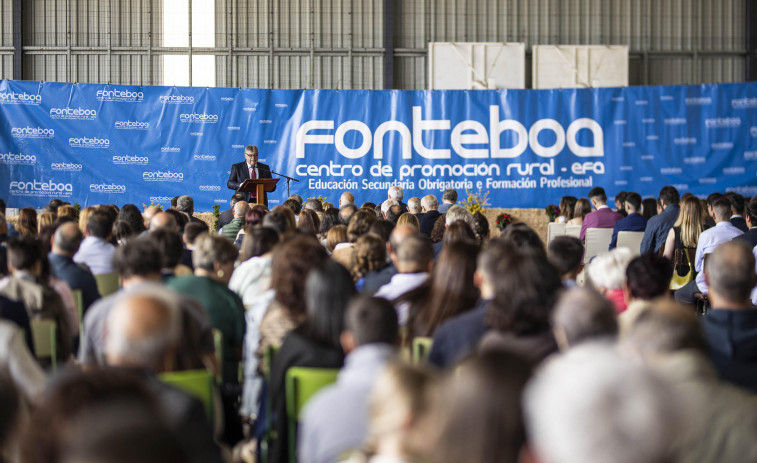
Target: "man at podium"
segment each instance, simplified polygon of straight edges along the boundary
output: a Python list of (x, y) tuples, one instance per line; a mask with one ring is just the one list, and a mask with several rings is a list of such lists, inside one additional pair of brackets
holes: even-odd
[[(253, 179), (272, 178), (269, 166), (258, 162), (258, 148), (254, 145), (249, 145), (244, 149), (245, 161), (233, 164), (230, 172), (230, 176), (227, 182), (227, 188), (237, 191), (242, 183), (249, 179)], [(256, 203), (256, 192), (252, 192), (238, 191), (245, 196), (245, 201), (252, 203)], [(268, 208), (267, 193), (263, 193), (263, 204)]]

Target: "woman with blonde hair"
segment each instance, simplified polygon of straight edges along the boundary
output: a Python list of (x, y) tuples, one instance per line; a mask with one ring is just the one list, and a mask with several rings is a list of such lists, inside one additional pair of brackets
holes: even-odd
[(416, 231), (420, 231), (420, 226), (418, 218), (413, 214), (406, 212), (399, 217), (397, 221), (397, 226), (405, 224), (415, 229)]
[(79, 216), (78, 225), (81, 232), (84, 233), (86, 232), (87, 223), (90, 216), (94, 213), (97, 208), (93, 206), (89, 206), (84, 208), (80, 210)]
[(664, 257), (673, 261), (676, 266), (674, 271), (680, 276), (684, 276), (691, 271), (691, 280), (696, 276), (696, 271), (692, 268), (699, 237), (705, 228), (704, 213), (701, 203), (695, 196), (684, 198), (680, 203), (680, 210), (678, 218), (669, 233), (666, 240), (663, 253)]
[(75, 220), (77, 219), (77, 213), (76, 208), (70, 205), (62, 205), (57, 208), (57, 216), (59, 217), (68, 216)]
[(41, 232), (44, 227), (49, 225), (53, 225), (57, 218), (57, 214), (50, 212), (45, 212), (40, 214), (38, 218), (38, 233)]

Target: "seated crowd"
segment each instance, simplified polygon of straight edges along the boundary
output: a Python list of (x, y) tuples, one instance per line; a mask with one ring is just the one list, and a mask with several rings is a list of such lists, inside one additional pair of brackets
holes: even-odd
[[(458, 205), (455, 190), (444, 191), (441, 206), (434, 195), (404, 200), (401, 187), (391, 187), (384, 202), (356, 204), (353, 193), (344, 192), (336, 205), (294, 195), (270, 211), (235, 194), (212, 227), (195, 217), (192, 197), (175, 197), (171, 208), (104, 205), (78, 209), (54, 199), (39, 215), (33, 208), (22, 208), (14, 225), (5, 220), (5, 203), (0, 199), (0, 416), (0, 462), (315, 462), (660, 462), (757, 461), (757, 350), (757, 197), (748, 200), (735, 193), (713, 193), (704, 201), (666, 185), (651, 202), (632, 192), (617, 193), (613, 210), (602, 187), (594, 187), (585, 198), (562, 197), (556, 222), (582, 226), (576, 236), (558, 236), (545, 244), (534, 229), (516, 221), (491, 238), (487, 218)], [(297, 366), (335, 375), (298, 410), (293, 411), (292, 373)], [(586, 233), (594, 227), (614, 230), (609, 249), (584, 263)], [(39, 321), (52, 321), (52, 357), (38, 352)], [(644, 232), (639, 254), (617, 243), (620, 231)], [(182, 387), (177, 380), (192, 377), (205, 378), (205, 394)], [(120, 284), (110, 290), (102, 283), (110, 278)]]

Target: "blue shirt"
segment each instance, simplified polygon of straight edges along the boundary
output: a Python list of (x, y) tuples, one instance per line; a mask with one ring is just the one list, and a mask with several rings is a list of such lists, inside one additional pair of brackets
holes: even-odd
[(716, 226), (702, 232), (699, 238), (696, 251), (695, 264), (695, 268), (698, 273), (696, 279), (696, 283), (700, 291), (706, 295), (708, 287), (705, 281), (703, 269), (704, 256), (713, 252), (718, 245), (730, 241), (734, 238), (744, 233), (727, 221), (716, 223)]
[(73, 258), (74, 262), (78, 264), (84, 264), (88, 266), (93, 274), (97, 275), (113, 273), (113, 259), (115, 252), (115, 246), (101, 238), (92, 236), (86, 236), (82, 242), (77, 252)]
[(615, 223), (611, 241), (609, 248), (611, 250), (617, 246), (617, 237), (619, 231), (645, 231), (647, 224), (647, 219), (638, 213), (633, 213)]
[(649, 219), (646, 227), (645, 234), (642, 240), (640, 248), (641, 253), (644, 254), (657, 251), (665, 242), (670, 230), (674, 225), (678, 217), (680, 209), (679, 204), (671, 204), (661, 213)]

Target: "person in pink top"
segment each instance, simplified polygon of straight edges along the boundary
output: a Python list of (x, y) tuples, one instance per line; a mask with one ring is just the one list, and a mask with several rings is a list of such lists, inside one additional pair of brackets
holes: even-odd
[(610, 209), (607, 205), (607, 197), (602, 187), (594, 187), (589, 192), (588, 197), (596, 211), (590, 213), (585, 216), (579, 237), (583, 243), (585, 240), (586, 230), (589, 228), (613, 228), (616, 222), (623, 218), (623, 215)]

